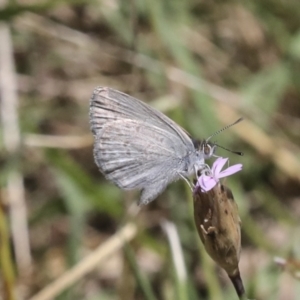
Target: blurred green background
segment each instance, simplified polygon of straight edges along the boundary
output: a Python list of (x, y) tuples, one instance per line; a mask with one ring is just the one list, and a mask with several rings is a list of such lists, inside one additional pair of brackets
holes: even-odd
[[(232, 190), (239, 207), (242, 224), (242, 250), (240, 269), (249, 299), (280, 299), (289, 300), (300, 299), (300, 185), (300, 13), (299, 0), (232, 1), (162, 0), (44, 1), (0, 1), (0, 22), (1, 176), (0, 254), (2, 299), (51, 299), (32, 297), (77, 264), (130, 223), (132, 234), (125, 247), (110, 247), (106, 258), (75, 280), (67, 289), (61, 288), (54, 299), (182, 299), (237, 299), (234, 289), (223, 270), (217, 267), (204, 251), (194, 226), (191, 192), (183, 180), (173, 183), (157, 200), (135, 213), (138, 193), (122, 191), (103, 178), (93, 161), (92, 148), (93, 140), (89, 130), (89, 99), (95, 86), (109, 86), (135, 96), (164, 112), (197, 138), (204, 138), (241, 116), (246, 120), (217, 136), (217, 142), (223, 146), (244, 153), (243, 158), (218, 149), (218, 155), (230, 157), (230, 164), (243, 163), (243, 171), (229, 178), (226, 183)], [(179, 243), (175, 250), (169, 236), (178, 237)], [(174, 225), (172, 233), (165, 224)], [(183, 262), (180, 273), (177, 265)]]

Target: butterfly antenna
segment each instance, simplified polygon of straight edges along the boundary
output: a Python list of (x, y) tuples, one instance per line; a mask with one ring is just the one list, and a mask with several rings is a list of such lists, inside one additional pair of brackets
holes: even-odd
[(234, 151), (219, 145), (215, 143), (212, 143), (218, 147), (230, 152), (236, 154), (240, 156), (242, 156), (245, 154), (242, 152), (238, 151)]
[[(241, 118), (240, 118), (233, 123), (226, 126), (216, 132), (206, 139), (206, 143), (207, 142), (213, 137), (216, 135), (220, 134), (220, 133), (229, 128), (233, 126), (234, 125), (235, 125), (243, 120), (242, 116)], [(234, 153), (235, 152), (228, 149), (223, 148), (226, 150)], [(220, 148), (222, 148), (221, 146)]]

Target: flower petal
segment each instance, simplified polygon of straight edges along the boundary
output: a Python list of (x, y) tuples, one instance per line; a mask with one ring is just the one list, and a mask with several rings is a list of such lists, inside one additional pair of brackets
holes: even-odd
[(218, 178), (221, 178), (229, 176), (242, 170), (242, 164), (235, 164), (237, 165), (233, 165), (224, 170), (218, 174)]
[(199, 184), (202, 190), (207, 191), (211, 190), (217, 183), (219, 181), (216, 181), (213, 177), (205, 175), (201, 175), (198, 179), (198, 180), (197, 184)]
[(212, 169), (212, 173), (214, 176), (218, 178), (219, 177), (218, 175), (220, 174), (221, 170), (224, 166), (228, 160), (228, 158), (224, 158), (220, 157), (213, 163)]

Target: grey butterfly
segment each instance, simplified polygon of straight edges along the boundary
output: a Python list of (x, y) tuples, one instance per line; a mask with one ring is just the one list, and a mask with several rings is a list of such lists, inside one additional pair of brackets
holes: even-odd
[(186, 178), (206, 167), (205, 160), (211, 157), (215, 150), (215, 145), (204, 141), (195, 143), (187, 133), (178, 125), (162, 113), (142, 102), (122, 92), (106, 87), (98, 87), (94, 91), (90, 101), (90, 123), (94, 138), (94, 158), (97, 165), (106, 178), (112, 181), (119, 187), (123, 189), (137, 189), (141, 190), (140, 204), (146, 204), (155, 199), (166, 188), (168, 184), (180, 178)]

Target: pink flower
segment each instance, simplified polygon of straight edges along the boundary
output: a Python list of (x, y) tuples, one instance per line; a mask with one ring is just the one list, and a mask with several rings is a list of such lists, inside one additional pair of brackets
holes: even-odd
[(242, 169), (242, 164), (238, 164), (231, 166), (226, 169), (222, 171), (221, 170), (224, 166), (228, 160), (228, 158), (223, 158), (219, 157), (213, 164), (212, 169), (208, 170), (199, 177), (197, 182), (196, 187), (200, 186), (202, 190), (206, 192), (210, 190), (218, 183), (220, 178), (226, 177), (238, 172)]

